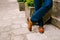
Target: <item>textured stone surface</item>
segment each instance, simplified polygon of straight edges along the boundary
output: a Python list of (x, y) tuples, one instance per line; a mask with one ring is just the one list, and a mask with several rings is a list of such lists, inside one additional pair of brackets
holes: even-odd
[(29, 40), (59, 40), (60, 39), (59, 35), (60, 37), (60, 30), (59, 30), (55, 27), (51, 25), (45, 25), (45, 33), (42, 34), (38, 32), (36, 34), (36, 32), (29, 34), (26, 35), (28, 39)]
[[(27, 22), (26, 18), (25, 13), (24, 11), (19, 11), (18, 7), (19, 9), (18, 4), (17, 2), (14, 2), (14, 0), (1, 0), (3, 1), (0, 0), (0, 40), (60, 40), (60, 29), (56, 28), (55, 26), (51, 25), (47, 24), (49, 25), (44, 25), (45, 30), (46, 31), (42, 34), (38, 32), (38, 27), (40, 26), (34, 25), (32, 31), (30, 31), (32, 32), (28, 31), (27, 26), (28, 26), (26, 22)], [(17, 0), (15, 0), (15, 1), (16, 1)], [(13, 2), (12, 3), (12, 1), (13, 1)]]
[(51, 23), (57, 27), (60, 28), (60, 18), (58, 18), (54, 16), (52, 16), (52, 20)]
[(21, 11), (25, 11), (25, 6), (24, 2), (18, 2), (19, 6), (19, 10)]
[(11, 40), (27, 40), (25, 35), (12, 35)]
[(1, 33), (0, 34), (0, 40), (10, 40), (11, 38), (11, 36), (9, 32), (3, 32)]
[(32, 16), (35, 11), (35, 9), (36, 8), (32, 7), (25, 6), (25, 14), (27, 18)]
[[(17, 2), (14, 2), (14, 1), (12, 2), (12, 0), (4, 0), (2, 1), (0, 0), (0, 40), (24, 40), (24, 39), (27, 39), (24, 37), (24, 35), (21, 36), (21, 35), (18, 34), (24, 34), (24, 33), (28, 33), (29, 31), (26, 28), (23, 28), (23, 27), (27, 27), (26, 25), (27, 25), (26, 21), (25, 21), (25, 14), (24, 14), (25, 12), (24, 11), (21, 12), (18, 10), (19, 8), (18, 8), (18, 3)], [(5, 2), (5, 1), (7, 1)], [(24, 26), (22, 27), (22, 26)], [(24, 24), (24, 25), (23, 25)], [(21, 29), (20, 28), (21, 28)], [(25, 29), (26, 29), (26, 30)], [(27, 31), (26, 31), (27, 30)]]
[(54, 1), (53, 9), (52, 20), (52, 24), (56, 25), (59, 29), (60, 27), (60, 2), (58, 1)]

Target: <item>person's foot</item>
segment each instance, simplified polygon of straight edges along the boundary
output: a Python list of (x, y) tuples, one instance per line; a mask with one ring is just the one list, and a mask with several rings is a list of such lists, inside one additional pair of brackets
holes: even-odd
[(29, 18), (28, 20), (28, 30), (31, 31), (32, 31), (32, 26), (33, 24), (31, 20)]
[(41, 27), (38, 29), (40, 33), (44, 33), (44, 29), (45, 28)]

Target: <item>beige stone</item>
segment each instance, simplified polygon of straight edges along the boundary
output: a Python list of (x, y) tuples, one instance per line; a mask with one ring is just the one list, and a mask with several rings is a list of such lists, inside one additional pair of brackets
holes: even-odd
[(12, 35), (11, 40), (23, 40), (24, 38), (24, 37), (20, 35), (21, 36), (13, 36)]
[(20, 29), (17, 29), (10, 31), (14, 34), (12, 35), (16, 35), (25, 34), (30, 33), (27, 28), (18, 28)]
[(10, 40), (11, 36), (10, 33), (6, 32), (2, 32), (0, 35), (0, 40)]

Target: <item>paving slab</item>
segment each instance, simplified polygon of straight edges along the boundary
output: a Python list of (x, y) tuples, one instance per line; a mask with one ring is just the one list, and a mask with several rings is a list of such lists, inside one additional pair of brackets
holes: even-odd
[[(31, 32), (27, 28), (28, 27), (27, 21), (25, 16), (25, 11), (19, 11), (19, 9), (18, 9), (18, 3), (17, 2), (14, 2), (14, 0), (2, 0), (2, 1), (0, 0), (0, 40), (59, 40), (60, 39), (60, 29), (57, 28), (54, 26), (50, 24), (47, 25), (44, 25), (45, 31), (43, 34), (40, 33), (38, 32), (38, 28), (39, 26), (36, 26), (37, 25), (33, 26), (33, 28)], [(4, 2), (6, 2), (4, 3)], [(15, 1), (16, 1), (16, 0)]]
[(38, 32), (36, 33), (37, 32), (31, 33), (26, 35), (28, 40), (60, 40), (60, 36), (59, 38), (60, 34), (60, 30), (52, 25), (45, 25), (45, 32), (42, 34)]

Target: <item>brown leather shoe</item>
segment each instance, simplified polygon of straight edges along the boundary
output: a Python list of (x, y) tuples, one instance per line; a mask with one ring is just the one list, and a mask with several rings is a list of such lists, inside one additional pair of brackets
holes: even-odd
[(32, 31), (32, 26), (33, 24), (31, 20), (29, 18), (28, 20), (28, 30), (31, 31)]
[(41, 27), (38, 29), (40, 33), (44, 33), (44, 29), (45, 28)]

